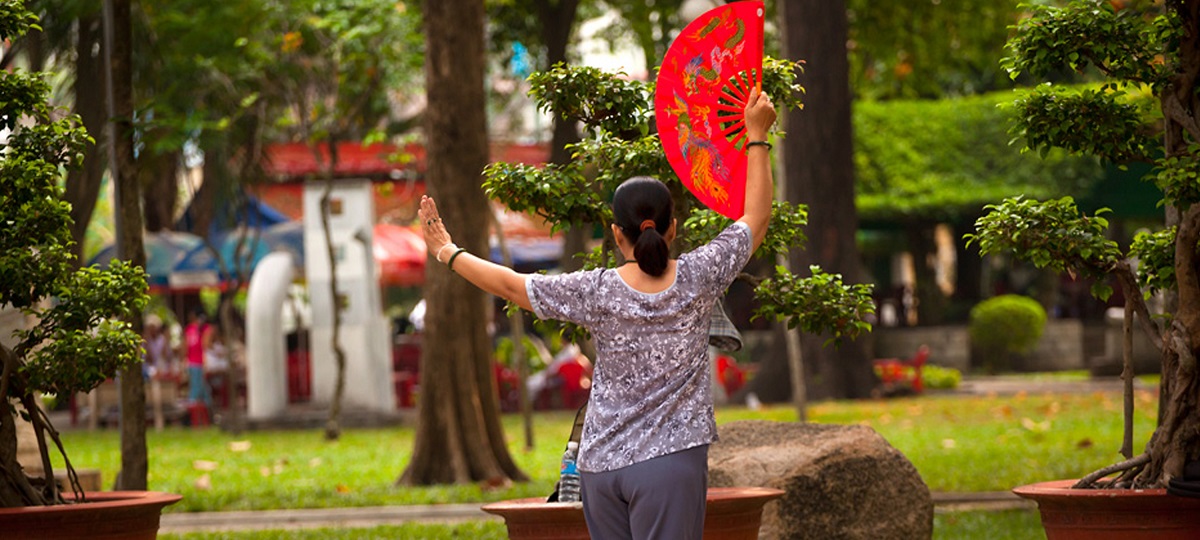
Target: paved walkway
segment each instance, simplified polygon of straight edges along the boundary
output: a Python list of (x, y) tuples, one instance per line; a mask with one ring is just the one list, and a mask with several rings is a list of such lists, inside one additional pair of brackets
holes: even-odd
[[(255, 511), (182, 513), (167, 513), (162, 516), (161, 531), (171, 533), (304, 528), (354, 528), (420, 522), (451, 522), (473, 520), (498, 520), (502, 518), (483, 512), (481, 503), (459, 504)], [(1008, 377), (985, 377), (965, 379), (955, 393), (1008, 395), (1023, 392), (1122, 392), (1122, 385), (1119, 379), (1080, 381), (1032, 381), (1026, 378)], [(980, 510), (1033, 509), (1035, 505), (1009, 492), (932, 493), (936, 512)], [(1137, 384), (1138, 389), (1150, 389), (1145, 384)]]
[[(1064, 393), (1123, 392), (1123, 381), (1115, 377), (1076, 381), (1072, 380), (1033, 380), (1027, 377), (1013, 376), (996, 376), (994, 377), (972, 377), (964, 379), (953, 393), (981, 395), (995, 394), (1000, 395), (1010, 395), (1023, 392), (1030, 393)], [(1134, 388), (1140, 390), (1154, 390), (1155, 388), (1135, 379)]]
[[(238, 530), (290, 529), (297, 528), (358, 528), (419, 522), (452, 522), (472, 520), (493, 520), (500, 521), (500, 517), (484, 512), (479, 504), (447, 504), (443, 505), (425, 505), (258, 511), (180, 513), (167, 513), (162, 516), (160, 532), (167, 533), (206, 532)], [(978, 510), (1001, 510), (1019, 508), (1034, 508), (1033, 504), (1007, 492), (988, 492), (984, 493), (933, 493), (935, 512)]]
[(232, 530), (249, 530), (334, 527), (341, 528), (356, 528), (419, 522), (449, 522), (469, 520), (502, 519), (482, 511), (480, 504), (448, 504), (444, 505), (420, 505), (377, 507), (253, 511), (178, 513), (166, 513), (161, 517), (160, 533), (206, 532)]

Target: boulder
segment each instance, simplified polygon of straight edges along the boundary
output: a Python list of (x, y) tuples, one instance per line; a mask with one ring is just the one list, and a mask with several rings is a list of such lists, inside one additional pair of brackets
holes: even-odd
[(866, 426), (756, 421), (739, 421), (721, 425), (718, 441), (709, 448), (709, 487), (755, 486), (782, 489), (787, 494), (765, 506), (760, 538), (784, 540), (799, 539), (831, 539), (912, 540), (933, 538), (933, 504), (930, 492), (911, 462), (872, 429)]

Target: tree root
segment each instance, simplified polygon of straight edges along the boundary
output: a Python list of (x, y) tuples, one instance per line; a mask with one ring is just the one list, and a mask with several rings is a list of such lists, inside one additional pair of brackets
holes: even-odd
[[(1132, 480), (1150, 460), (1150, 453), (1144, 453), (1130, 459), (1114, 464), (1089, 474), (1081, 479), (1071, 487), (1075, 489), (1086, 489), (1091, 488), (1098, 489), (1127, 487)], [(1116, 472), (1124, 473), (1111, 482), (1101, 483), (1100, 480)]]

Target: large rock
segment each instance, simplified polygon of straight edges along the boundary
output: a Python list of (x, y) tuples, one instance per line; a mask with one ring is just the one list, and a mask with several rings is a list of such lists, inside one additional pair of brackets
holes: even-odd
[(910, 461), (872, 429), (864, 426), (831, 425), (761, 421), (739, 421), (722, 425), (719, 431), (720, 440), (711, 446), (709, 454), (709, 485), (713, 487), (750, 486), (777, 488), (787, 492), (782, 498), (766, 505), (760, 539), (829, 539), (914, 540), (931, 538), (933, 529), (933, 504), (929, 490)]

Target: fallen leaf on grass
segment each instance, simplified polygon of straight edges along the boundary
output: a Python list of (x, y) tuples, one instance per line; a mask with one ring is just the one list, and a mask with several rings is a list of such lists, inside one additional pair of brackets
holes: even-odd
[(206, 460), (193, 460), (193, 469), (201, 471), (214, 471), (219, 467), (219, 463), (217, 462)]
[(212, 488), (212, 484), (210, 476), (208, 474), (204, 474), (198, 477), (194, 483), (194, 488), (199, 491), (207, 491)]
[(228, 446), (229, 450), (233, 452), (244, 452), (250, 450), (252, 445), (251, 441), (231, 441)]
[(309, 466), (313, 468), (320, 466), (322, 463), (322, 459), (320, 458), (313, 458), (309, 460)]
[(336, 486), (336, 492), (339, 493), (350, 493), (351, 489), (347, 486), (343, 484), (340, 484)]
[(1021, 421), (1021, 426), (1032, 432), (1039, 433), (1048, 431), (1051, 426), (1050, 420), (1045, 420), (1041, 422), (1036, 422), (1027, 417), (1023, 417)]
[(952, 449), (956, 447), (956, 441), (953, 439), (943, 439), (941, 442), (941, 446), (945, 449)]
[(1079, 449), (1085, 449), (1090, 448), (1094, 445), (1093, 441), (1089, 438), (1084, 438), (1077, 443), (1076, 446)]

